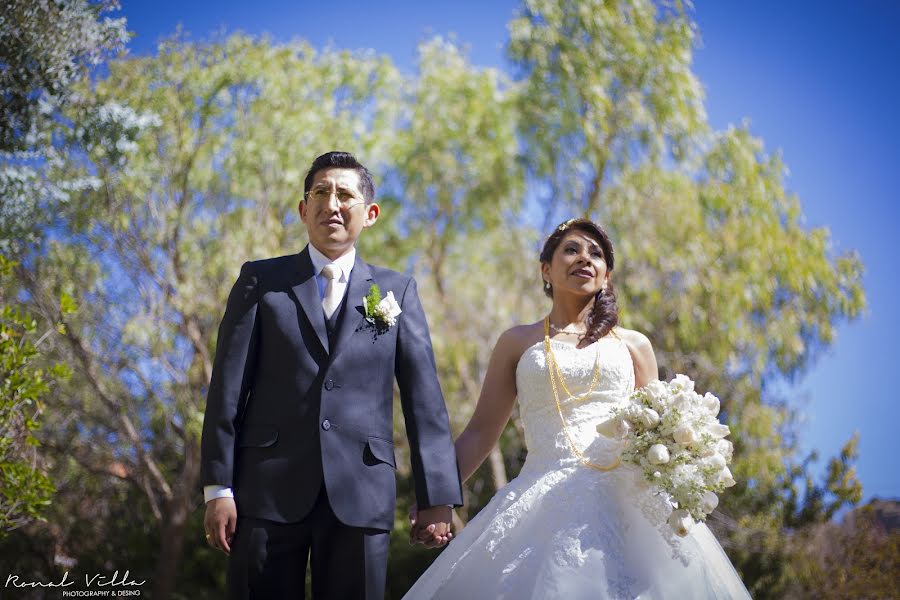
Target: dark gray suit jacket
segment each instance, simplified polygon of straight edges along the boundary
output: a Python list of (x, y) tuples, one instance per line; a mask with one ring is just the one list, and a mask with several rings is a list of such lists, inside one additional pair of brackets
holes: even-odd
[[(219, 332), (202, 434), (201, 453), (202, 485), (227, 485), (234, 489), (238, 514), (281, 522), (298, 522), (312, 509), (323, 482), (334, 514), (346, 525), (387, 530), (393, 528), (396, 491), (393, 434), (393, 382), (398, 381), (410, 450), (418, 506), (461, 505), (461, 487), (446, 409), (439, 384), (426, 320), (412, 277), (367, 264), (357, 256), (331, 344), (308, 248), (299, 254), (245, 263), (231, 292)], [(392, 290), (403, 311), (395, 326), (378, 333), (364, 319), (362, 300), (374, 283), (385, 297)]]

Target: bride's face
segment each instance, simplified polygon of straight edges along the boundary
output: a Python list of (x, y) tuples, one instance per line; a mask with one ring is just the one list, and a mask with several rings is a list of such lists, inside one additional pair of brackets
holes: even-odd
[(563, 237), (553, 254), (551, 262), (541, 264), (543, 278), (552, 285), (554, 295), (561, 291), (581, 295), (594, 295), (606, 286), (609, 274), (603, 250), (598, 242), (583, 231), (575, 229)]

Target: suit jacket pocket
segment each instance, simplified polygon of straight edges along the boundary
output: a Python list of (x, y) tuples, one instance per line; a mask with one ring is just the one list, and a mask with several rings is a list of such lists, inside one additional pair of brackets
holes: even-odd
[(241, 431), (239, 437), (239, 447), (270, 447), (276, 445), (278, 438), (278, 430), (275, 426), (259, 425), (255, 425), (246, 428)]
[(392, 442), (376, 437), (367, 437), (367, 445), (366, 460), (369, 454), (376, 460), (387, 464), (396, 469), (396, 462), (394, 454), (394, 447)]

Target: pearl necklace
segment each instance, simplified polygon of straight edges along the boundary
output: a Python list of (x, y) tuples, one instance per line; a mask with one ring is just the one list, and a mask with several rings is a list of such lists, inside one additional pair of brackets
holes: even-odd
[(559, 333), (573, 334), (578, 335), (583, 335), (587, 333), (587, 330), (573, 330), (566, 328), (561, 328), (551, 323), (549, 325), (550, 328)]

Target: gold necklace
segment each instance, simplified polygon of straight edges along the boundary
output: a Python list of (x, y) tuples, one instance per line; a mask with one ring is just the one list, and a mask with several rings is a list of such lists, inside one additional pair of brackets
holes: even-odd
[[(562, 409), (557, 386), (557, 379), (570, 398), (574, 397), (566, 386), (557, 362), (551, 348), (549, 333), (549, 314), (544, 321), (544, 329), (545, 337), (544, 341), (545, 357), (554, 397), (565, 435), (571, 449), (582, 465), (596, 470), (605, 472), (613, 470), (622, 463), (619, 457), (611, 465), (601, 465), (588, 461), (576, 445), (569, 431)], [(591, 393), (599, 377), (600, 364), (599, 357), (599, 346), (591, 385), (585, 395)]]
[[(549, 333), (548, 329), (549, 319), (549, 315), (545, 319), (545, 350), (549, 349), (547, 357), (547, 361), (548, 367), (552, 367), (556, 374), (557, 379), (565, 392), (571, 399), (576, 397), (567, 387), (563, 378), (554, 354), (552, 353), (552, 349), (549, 345)], [(592, 393), (598, 381), (600, 372), (599, 347), (593, 371), (592, 380), (588, 390), (579, 396), (586, 396)]]

